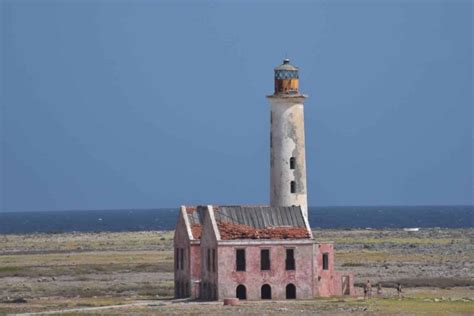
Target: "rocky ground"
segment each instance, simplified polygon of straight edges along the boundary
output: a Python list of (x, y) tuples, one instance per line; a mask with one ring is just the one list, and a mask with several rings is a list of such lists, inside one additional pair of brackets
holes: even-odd
[[(172, 259), (172, 232), (77, 233), (54, 234), (0, 235), (0, 314), (30, 312), (69, 310), (69, 314), (188, 314), (192, 313), (225, 314), (322, 314), (371, 313), (375, 315), (384, 314), (474, 314), (474, 229), (427, 229), (416, 232), (405, 232), (401, 230), (320, 230), (313, 232), (317, 241), (335, 241), (337, 270), (354, 271), (357, 285), (369, 279), (374, 283), (381, 282), (384, 286), (384, 297), (366, 301), (355, 298), (347, 299), (318, 299), (310, 301), (275, 302), (271, 304), (259, 302), (248, 302), (238, 307), (223, 307), (221, 303), (211, 303), (201, 304), (171, 301), (173, 288)], [(395, 290), (391, 287), (400, 280), (404, 286), (407, 297), (401, 301), (395, 298)], [(117, 308), (97, 309), (98, 306), (122, 305)]]

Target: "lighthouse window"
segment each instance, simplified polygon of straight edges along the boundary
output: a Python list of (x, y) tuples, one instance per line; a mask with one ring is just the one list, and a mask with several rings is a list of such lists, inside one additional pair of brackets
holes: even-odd
[(295, 181), (291, 181), (290, 184), (290, 189), (291, 193), (296, 193), (296, 185)]
[(296, 158), (292, 157), (290, 159), (290, 169), (295, 169), (295, 159)]

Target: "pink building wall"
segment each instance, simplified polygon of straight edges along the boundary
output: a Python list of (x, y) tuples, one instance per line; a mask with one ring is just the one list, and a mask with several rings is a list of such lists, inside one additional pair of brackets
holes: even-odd
[[(248, 300), (261, 300), (261, 287), (265, 284), (271, 285), (273, 300), (286, 300), (286, 286), (291, 283), (296, 286), (296, 299), (311, 299), (315, 297), (354, 295), (353, 274), (334, 271), (334, 249), (332, 243), (326, 243), (316, 244), (313, 238), (303, 239), (281, 239), (275, 240), (263, 239), (259, 240), (251, 239), (221, 240), (221, 239), (211, 206), (203, 211), (201, 236), (194, 236), (188, 220), (186, 208), (182, 207), (174, 235), (175, 261), (174, 267), (175, 281), (175, 298), (182, 297), (200, 298), (206, 300), (212, 300), (236, 297), (236, 287), (241, 284), (245, 286)], [(246, 259), (246, 271), (236, 271), (236, 249), (245, 249)], [(270, 271), (261, 271), (261, 249), (270, 249)], [(295, 270), (285, 270), (286, 248), (294, 249), (295, 265)], [(177, 249), (183, 249), (183, 267), (177, 265)], [(328, 253), (328, 269), (323, 269), (323, 253)]]
[(218, 257), (216, 233), (217, 228), (213, 225), (211, 217), (213, 214), (209, 212), (204, 212), (203, 218), (201, 238), (201, 275), (200, 298), (207, 300), (214, 300), (218, 299), (217, 291), (218, 287)]
[[(283, 242), (278, 244), (265, 242), (253, 242), (250, 244), (244, 242), (227, 245), (223, 242), (219, 245), (218, 256), (219, 276), (218, 274), (219, 293), (218, 298), (236, 297), (236, 288), (239, 284), (243, 284), (247, 290), (247, 300), (257, 300), (261, 299), (261, 287), (265, 284), (270, 284), (272, 291), (272, 299), (286, 299), (286, 287), (290, 282), (296, 286), (296, 299), (310, 299), (314, 297), (312, 287), (313, 251), (312, 240), (308, 240), (305, 244), (296, 244), (289, 242)], [(245, 249), (246, 259), (246, 271), (236, 271), (235, 253), (236, 249)], [(270, 270), (266, 271), (261, 271), (260, 260), (260, 253), (261, 249), (270, 249)], [(286, 248), (292, 248), (295, 252), (295, 270), (289, 271), (285, 270)]]
[[(188, 297), (198, 298), (199, 294), (199, 285), (198, 281), (200, 280), (200, 255), (201, 257), (200, 241), (194, 239), (192, 235), (190, 235), (186, 222), (186, 209), (182, 207), (178, 220), (174, 236), (174, 264), (175, 298)], [(183, 268), (177, 262), (179, 249), (183, 249)]]
[[(331, 296), (354, 295), (353, 274), (351, 273), (336, 272), (334, 269), (334, 264), (335, 260), (334, 255), (334, 248), (332, 243), (322, 243), (317, 245), (316, 259), (316, 267), (315, 290), (316, 296), (325, 297)], [(323, 254), (328, 253), (328, 270), (323, 270)], [(346, 286), (348, 287), (347, 293), (343, 293), (343, 278), (348, 278)]]
[[(190, 241), (184, 221), (182, 217), (183, 216), (179, 216), (177, 226), (175, 231), (174, 240), (174, 269), (175, 291), (175, 297), (178, 298), (182, 297), (186, 297), (189, 291), (190, 285), (190, 262), (189, 257), (190, 251)], [(184, 254), (183, 259), (182, 266), (180, 259), (181, 254)]]

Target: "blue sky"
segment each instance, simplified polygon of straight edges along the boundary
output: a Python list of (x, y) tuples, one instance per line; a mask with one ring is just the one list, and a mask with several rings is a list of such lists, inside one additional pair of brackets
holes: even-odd
[(204, 2), (164, 1), (5, 1), (1, 2), (1, 170), (0, 211), (177, 207), (181, 204), (210, 203), (224, 204), (269, 203), (269, 106), (265, 96), (273, 92), (273, 69), (287, 55), (300, 69), (300, 89), (310, 95), (305, 105), (309, 205), (402, 205), (473, 204), (473, 182), (472, 1), (300, 1), (292, 2), (208, 1)]

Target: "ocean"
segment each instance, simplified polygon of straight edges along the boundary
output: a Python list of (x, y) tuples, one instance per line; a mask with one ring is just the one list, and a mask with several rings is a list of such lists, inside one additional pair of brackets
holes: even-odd
[[(171, 230), (175, 228), (178, 212), (178, 208), (165, 208), (161, 209), (131, 210), (38, 211), (30, 212), (0, 212), (0, 234), (19, 234), (39, 232), (55, 233), (66, 232), (109, 232), (132, 231)], [(401, 228), (412, 227), (469, 228), (473, 227), (474, 211), (474, 206), (374, 206), (366, 207), (358, 206), (346, 207), (309, 207), (309, 220), (312, 228), (327, 228), (340, 229), (363, 228)]]

